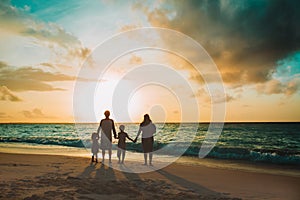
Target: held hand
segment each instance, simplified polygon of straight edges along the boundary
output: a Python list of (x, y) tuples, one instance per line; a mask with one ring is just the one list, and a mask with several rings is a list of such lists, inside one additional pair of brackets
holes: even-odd
[(135, 144), (137, 140), (137, 139), (136, 137), (133, 141)]

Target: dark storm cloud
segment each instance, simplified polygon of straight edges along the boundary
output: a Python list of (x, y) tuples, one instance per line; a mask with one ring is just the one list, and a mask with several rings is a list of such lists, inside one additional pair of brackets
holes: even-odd
[(143, 9), (147, 16), (150, 23), (155, 26), (161, 26), (174, 29), (182, 32), (194, 38), (205, 48), (215, 61), (222, 73), (231, 76), (223, 78), (225, 82), (233, 84), (241, 84), (261, 83), (270, 80), (272, 74), (276, 69), (276, 62), (284, 58), (294, 52), (300, 50), (300, 26), (298, 25), (300, 20), (300, 1), (295, 1), (289, 0), (283, 1), (279, 0), (265, 1), (249, 1), (229, 0), (225, 1), (211, 0), (194, 0), (190, 1), (167, 1), (166, 4), (172, 3), (173, 7), (169, 9), (156, 8), (151, 10), (147, 9)]

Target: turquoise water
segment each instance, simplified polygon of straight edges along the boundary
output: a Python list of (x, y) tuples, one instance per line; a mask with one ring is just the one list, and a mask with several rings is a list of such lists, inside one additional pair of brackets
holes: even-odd
[[(253, 162), (262, 162), (284, 164), (300, 165), (300, 123), (228, 123), (225, 124), (221, 135), (216, 145), (208, 155), (208, 157), (220, 159), (234, 159), (247, 160)], [(0, 143), (26, 143), (42, 145), (55, 145), (77, 147), (83, 148), (85, 147), (89, 148), (91, 144), (90, 139), (91, 133), (97, 130), (99, 124), (4, 124), (0, 124)], [(168, 145), (172, 144), (171, 148), (165, 148), (160, 154), (175, 155), (179, 152), (184, 152), (184, 156), (197, 156), (202, 143), (203, 143), (209, 124), (201, 123), (200, 124), (190, 123), (179, 124), (175, 123), (160, 124), (156, 124), (158, 130), (155, 136), (155, 142), (154, 146), (155, 150), (160, 150)], [(125, 124), (126, 130), (131, 137), (135, 138), (138, 128), (138, 124)], [(135, 144), (129, 141), (127, 144), (127, 150), (132, 151), (141, 152), (140, 140)], [(185, 148), (189, 140), (193, 140), (186, 150)], [(196, 133), (193, 132), (195, 126), (198, 127)], [(180, 126), (180, 132), (177, 131)], [(113, 142), (116, 144), (117, 140)]]

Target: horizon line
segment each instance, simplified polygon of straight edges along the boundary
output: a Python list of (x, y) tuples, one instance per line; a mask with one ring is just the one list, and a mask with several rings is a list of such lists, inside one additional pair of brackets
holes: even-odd
[[(197, 121), (191, 122), (166, 122), (165, 122), (158, 121), (153, 123), (157, 123), (195, 123), (205, 124), (212, 123), (225, 123), (223, 124), (230, 123), (300, 123), (300, 121), (233, 121), (215, 122), (206, 121), (196, 122)], [(97, 124), (100, 122), (0, 122), (0, 124)], [(115, 120), (115, 124), (121, 124), (119, 123), (130, 124), (137, 124), (142, 122), (116, 122)]]

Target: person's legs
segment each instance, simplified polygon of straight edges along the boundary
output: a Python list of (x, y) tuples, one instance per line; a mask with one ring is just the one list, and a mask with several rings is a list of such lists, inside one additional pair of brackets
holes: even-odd
[(152, 154), (153, 150), (153, 146), (154, 140), (152, 136), (150, 139), (149, 137), (149, 144), (150, 142), (149, 147), (149, 152), (148, 150), (149, 154), (149, 165), (153, 166), (152, 165), (153, 152)]
[(122, 163), (124, 163), (125, 155), (125, 150), (122, 150)]
[(93, 153), (91, 162), (94, 162), (94, 155)]
[(152, 152), (149, 152), (149, 164), (152, 165), (152, 159), (153, 155)]
[(98, 160), (98, 153), (96, 153), (95, 156), (96, 160), (95, 161), (97, 164)]
[(109, 163), (111, 163), (111, 159), (112, 151), (111, 149), (108, 150), (109, 156)]
[(121, 149), (118, 148), (117, 152), (118, 162), (119, 163), (120, 163)]
[(105, 154), (105, 149), (102, 149), (102, 161), (104, 164)]
[(144, 153), (144, 165), (147, 165), (147, 153)]

